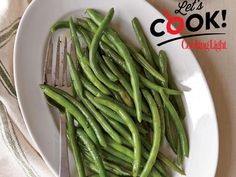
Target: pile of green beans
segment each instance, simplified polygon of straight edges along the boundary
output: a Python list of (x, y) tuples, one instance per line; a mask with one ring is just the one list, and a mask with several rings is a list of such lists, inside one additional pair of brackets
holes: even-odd
[[(167, 54), (162, 50), (158, 53), (153, 49), (146, 36), (139, 21), (136, 17), (132, 20), (132, 24), (140, 49), (135, 48), (132, 44), (127, 44), (123, 38), (110, 25), (115, 12), (112, 7), (104, 17), (99, 13), (93, 9), (86, 9), (87, 17), (83, 19), (77, 17), (76, 21), (71, 18), (67, 21), (58, 21), (51, 28), (52, 33), (61, 28), (69, 29), (76, 51), (77, 67), (73, 61), (72, 57), (68, 52), (67, 57), (68, 67), (72, 84), (72, 95), (59, 88), (50, 86), (44, 83), (40, 86), (47, 98), (49, 102), (53, 102), (56, 107), (62, 112), (64, 112), (67, 118), (67, 125), (68, 139), (75, 161), (79, 177), (91, 176), (108, 177), (113, 176), (170, 177), (169, 170), (171, 169), (183, 175), (185, 175), (182, 165), (184, 158), (189, 156), (189, 144), (183, 121), (185, 114), (184, 105), (181, 96), (182, 92), (178, 90), (169, 68)], [(166, 141), (170, 144), (164, 148), (167, 148), (175, 153), (171, 160), (160, 151), (162, 144), (168, 144), (164, 142)], [(83, 40), (87, 45), (87, 48), (82, 48), (81, 41)]]

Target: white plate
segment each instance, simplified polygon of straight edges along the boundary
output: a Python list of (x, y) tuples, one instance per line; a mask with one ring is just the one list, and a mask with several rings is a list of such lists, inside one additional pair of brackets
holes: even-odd
[[(164, 18), (158, 11), (145, 1), (139, 0), (89, 0), (36, 0), (30, 4), (21, 21), (17, 35), (14, 56), (14, 69), (16, 88), (20, 106), (22, 112), (28, 129), (32, 137), (40, 150), (45, 161), (56, 175), (58, 171), (59, 151), (59, 135), (57, 127), (53, 119), (44, 96), (39, 87), (42, 82), (42, 72), (45, 47), (50, 26), (59, 19), (69, 14), (80, 11), (81, 12), (88, 8), (94, 8), (103, 11), (108, 11), (110, 7), (115, 7), (115, 17), (113, 22), (119, 23), (120, 30), (130, 41), (135, 41), (135, 36), (132, 29), (131, 20), (134, 16), (138, 17), (144, 27), (148, 38), (154, 46), (161, 40), (154, 37), (150, 34), (149, 29), (151, 22), (157, 18)], [(169, 57), (172, 70), (177, 83), (180, 89), (184, 86), (191, 88), (189, 92), (184, 92), (184, 101), (187, 112), (186, 122), (190, 143), (190, 153), (189, 157), (185, 162), (185, 168), (187, 177), (214, 177), (216, 169), (218, 157), (218, 131), (215, 111), (210, 93), (204, 76), (195, 58), (190, 50), (183, 50), (181, 47), (181, 40), (164, 45), (162, 48), (155, 47), (156, 51), (162, 49), (166, 51)], [(163, 40), (171, 38), (171, 36), (166, 35), (160, 39)], [(175, 177), (181, 176), (175, 173)], [(160, 29), (165, 30), (161, 25)]]

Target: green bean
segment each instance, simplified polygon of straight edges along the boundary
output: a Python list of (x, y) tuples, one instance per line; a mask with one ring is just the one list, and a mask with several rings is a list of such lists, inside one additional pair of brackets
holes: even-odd
[[(92, 40), (91, 37), (87, 31), (81, 27), (80, 27), (77, 29), (78, 31), (81, 35), (87, 45), (89, 49), (91, 48), (91, 44)], [(88, 59), (89, 57), (89, 50), (88, 52)]]
[(120, 159), (124, 160), (124, 161), (132, 164), (133, 163), (133, 159), (130, 158), (123, 153), (120, 152), (108, 146), (108, 148), (107, 146), (104, 150), (109, 153), (117, 157), (117, 158), (121, 158)]
[(76, 93), (78, 95), (81, 97), (82, 97), (83, 93), (82, 85), (81, 81), (78, 76), (78, 74), (76, 70), (75, 66), (72, 60), (71, 55), (67, 53), (67, 61), (70, 74), (72, 82), (73, 85)]
[(121, 166), (125, 168), (125, 169), (132, 170), (132, 167), (131, 163), (126, 162), (119, 158), (115, 156), (114, 155), (107, 152), (103, 153), (103, 155), (106, 161), (114, 163)]
[[(57, 21), (57, 22), (53, 24), (54, 25), (50, 28), (50, 32), (53, 33), (59, 29), (65, 28), (69, 28), (69, 21)], [(76, 23), (75, 25), (76, 29), (81, 28), (81, 25)], [(83, 25), (82, 27), (84, 27)]]
[(130, 47), (135, 60), (147, 70), (145, 71), (147, 71), (158, 80), (159, 80), (164, 82), (165, 80), (163, 76), (156, 70), (154, 69), (152, 65), (150, 65), (146, 59), (141, 55), (137, 52), (136, 52), (134, 48)]
[(179, 165), (183, 163), (184, 158), (182, 152), (179, 139), (178, 138), (177, 147), (177, 164), (179, 164)]
[(123, 176), (131, 176), (131, 173), (127, 171), (125, 171), (118, 166), (114, 164), (104, 161), (105, 167), (106, 169), (116, 175)]
[[(134, 155), (132, 151), (125, 147), (121, 145), (120, 144), (117, 148), (116, 146), (117, 150), (115, 150), (109, 146), (105, 149), (110, 148), (109, 153), (116, 154), (118, 158), (124, 159), (126, 162), (130, 163), (134, 157)], [(152, 175), (150, 176), (160, 176), (159, 171), (158, 173), (154, 167), (152, 170)], [(149, 156), (147, 151), (144, 148), (143, 151), (144, 149), (142, 156), (146, 159), (148, 159)], [(160, 167), (155, 164), (155, 166), (157, 166), (157, 169), (164, 174), (163, 171), (164, 170)], [(145, 165), (145, 163), (144, 165), (142, 162), (141, 167)], [(130, 146), (130, 144), (127, 144), (127, 146)], [(118, 144), (114, 142), (112, 142), (115, 144)], [(121, 149), (123, 150), (118, 150)]]
[[(120, 177), (112, 173), (108, 172), (106, 173), (110, 176), (108, 177)], [(87, 176), (90, 177), (99, 177), (99, 175), (95, 174), (90, 175), (92, 176)]]
[[(133, 103), (132, 99), (129, 95), (127, 91), (123, 90), (124, 91), (119, 92), (120, 97), (121, 97), (123, 102), (128, 106), (126, 107), (133, 107)], [(117, 84), (116, 84), (117, 86), (119, 85)]]
[[(162, 175), (166, 177), (168, 176), (166, 171), (164, 170), (162, 166), (160, 166), (158, 161), (156, 161), (155, 166), (155, 168), (152, 168), (151, 175), (152, 176), (159, 177), (163, 176)], [(142, 148), (143, 153), (142, 154), (142, 155), (144, 159), (148, 159), (149, 155), (148, 151), (146, 149)], [(126, 146), (130, 146), (130, 144), (126, 144)], [(142, 167), (143, 166), (146, 164), (142, 163)], [(122, 152), (125, 154), (127, 153)]]
[[(153, 53), (153, 49), (146, 37), (144, 33), (140, 23), (138, 19), (136, 18), (135, 17), (132, 21), (134, 32), (135, 30), (136, 36), (141, 46), (141, 50), (144, 56), (148, 61), (151, 65), (151, 66), (155, 68), (154, 59), (152, 53)], [(164, 138), (165, 127), (164, 120), (164, 114), (163, 112), (162, 105), (160, 97), (158, 93), (152, 90), (152, 93), (159, 109), (160, 113), (162, 128), (162, 132)], [(153, 82), (155, 82), (153, 77), (150, 75), (149, 70), (145, 70), (145, 73), (148, 79), (149, 79)], [(138, 57), (135, 57), (138, 59), (139, 57), (142, 61), (143, 60), (142, 56)], [(157, 77), (159, 74), (158, 72)]]
[(150, 174), (151, 176), (152, 177), (164, 177), (155, 169), (153, 169)]
[(160, 91), (164, 90), (165, 93), (169, 95), (179, 95), (183, 92), (180, 91), (166, 88), (164, 88), (150, 81), (144, 77), (145, 76), (140, 75), (140, 79), (144, 85), (148, 88), (156, 91), (160, 93)]
[(91, 174), (91, 175), (86, 176), (88, 177), (99, 177), (99, 175), (95, 174)]
[[(87, 149), (87, 145), (86, 145), (79, 139), (79, 135), (77, 134), (80, 132), (76, 131), (77, 139), (78, 144), (81, 149), (82, 153), (84, 158), (88, 159), (90, 162), (94, 162), (93, 158), (88, 148)], [(101, 149), (99, 149), (99, 154), (102, 158), (101, 153)], [(95, 147), (100, 148), (98, 146)]]
[(125, 59), (125, 62), (129, 72), (131, 79), (131, 83), (133, 91), (133, 96), (136, 109), (137, 118), (140, 123), (142, 120), (142, 113), (141, 94), (139, 88), (139, 81), (137, 72), (134, 66), (134, 62), (126, 46), (125, 45), (117, 35), (115, 32), (110, 31), (111, 34), (109, 36), (110, 40), (115, 44), (118, 50)]
[[(177, 146), (176, 142), (176, 130), (173, 124), (173, 122), (170, 118), (169, 112), (164, 104), (164, 108), (165, 122), (165, 130), (166, 138), (172, 150), (176, 153)], [(164, 86), (162, 87), (168, 88), (168, 79), (169, 81), (168, 74), (168, 68), (167, 70), (168, 63), (166, 55), (161, 51), (160, 50), (159, 56), (159, 60), (157, 61), (158, 63), (159, 69), (161, 73), (164, 77), (165, 78), (165, 82), (161, 82), (161, 84)], [(170, 97), (168, 96), (167, 96), (168, 98)]]
[[(123, 173), (125, 176), (124, 172), (125, 174), (126, 172), (122, 170), (114, 164), (109, 165), (108, 162), (103, 160), (104, 165), (105, 169), (109, 172), (106, 172), (108, 176), (110, 171), (111, 172), (115, 174), (119, 174), (123, 176), (121, 173)], [(83, 153), (85, 157), (89, 162), (94, 163), (94, 161), (89, 151), (85, 145), (80, 142), (79, 143), (79, 144), (81, 147), (83, 151)], [(104, 150), (100, 151), (100, 152), (103, 159), (106, 158), (108, 157), (106, 156), (110, 156), (111, 158), (109, 159), (113, 159), (117, 160), (118, 158), (118, 161), (122, 161), (124, 164), (124, 161), (117, 157), (112, 154), (108, 153), (109, 152), (104, 152)], [(106, 148), (108, 149), (112, 149), (111, 152), (115, 151), (114, 154), (117, 155), (116, 153), (116, 152), (120, 153), (119, 152), (109, 147)], [(93, 167), (97, 169), (97, 167), (95, 166)], [(122, 153), (121, 156), (123, 155)], [(119, 157), (119, 153), (118, 155)], [(130, 161), (132, 161), (131, 159)], [(85, 162), (87, 162), (86, 160)]]
[(86, 58), (81, 58), (81, 66), (88, 79), (92, 82), (90, 83), (93, 83), (103, 94), (108, 95), (110, 94), (110, 91), (98, 80), (93, 72), (90, 67), (89, 64), (88, 60), (84, 59)]
[[(162, 49), (159, 53), (159, 59), (160, 57), (159, 61), (160, 59), (159, 63), (161, 64), (164, 63), (166, 70), (169, 69), (169, 71), (170, 72), (166, 73), (166, 76), (164, 77), (167, 77), (169, 82), (168, 82), (170, 87), (177, 90), (177, 87), (172, 77), (172, 75), (170, 71), (170, 68), (168, 68), (167, 61), (168, 63), (168, 58), (166, 54)], [(185, 112), (184, 105), (182, 99), (180, 95), (176, 96), (173, 96), (173, 98), (175, 102), (177, 107), (177, 111), (179, 112), (180, 118), (184, 119), (186, 113)], [(163, 65), (159, 66), (162, 67), (162, 66)]]
[(76, 53), (78, 56), (78, 58), (83, 58), (83, 55), (80, 44), (79, 39), (76, 32), (76, 28), (72, 18), (70, 18), (69, 23), (70, 30), (71, 36), (75, 44), (76, 48)]
[(178, 134), (178, 135), (180, 139), (180, 143), (182, 151), (184, 156), (188, 157), (189, 153), (189, 146), (187, 137), (183, 126), (178, 114), (173, 106), (166, 95), (165, 95), (164, 91), (161, 90), (160, 93), (161, 96), (163, 101), (167, 108), (171, 116), (170, 116), (173, 120), (175, 124)]
[(99, 97), (100, 96), (104, 96), (104, 94), (98, 89), (84, 76), (83, 75), (82, 73), (80, 76), (80, 79), (84, 87), (88, 90), (94, 95)]
[(136, 123), (136, 125), (140, 133), (140, 134), (145, 135), (149, 134), (148, 133), (148, 132), (145, 128), (140, 125), (142, 124)]
[[(176, 130), (173, 124), (173, 122), (170, 118), (169, 112), (164, 104), (165, 125), (166, 137), (166, 138), (172, 150), (176, 153), (176, 148), (177, 150), (176, 143)], [(162, 85), (167, 88), (168, 86), (168, 77), (167, 66), (167, 62), (166, 57), (163, 57), (161, 53), (162, 52), (160, 52), (158, 64), (160, 69), (160, 71), (163, 75), (166, 81), (161, 83), (163, 84)]]
[[(142, 98), (142, 109), (143, 113), (146, 113), (144, 114), (150, 115), (150, 110), (148, 106), (147, 105), (146, 101)], [(129, 75), (121, 70), (122, 74), (127, 81), (129, 81), (130, 78)], [(142, 86), (141, 87), (142, 83), (140, 83), (140, 84), (140, 89)]]
[(164, 107), (161, 99), (159, 94), (157, 93), (155, 93), (154, 96), (154, 98), (156, 102), (160, 115), (161, 125), (161, 129), (162, 139), (161, 137), (162, 142), (164, 141), (165, 137), (166, 128), (165, 121), (165, 117), (164, 110), (163, 106)]
[[(92, 163), (90, 162), (86, 162), (86, 166), (92, 171), (98, 173), (99, 173), (99, 171), (96, 166)], [(98, 175), (99, 177), (101, 176), (99, 175)], [(105, 170), (105, 167), (104, 168)], [(107, 175), (107, 172), (106, 173)]]
[[(128, 107), (122, 103), (116, 100), (109, 97), (106, 97), (106, 99), (110, 99), (108, 100), (115, 102), (118, 106), (122, 107), (125, 111), (131, 115), (131, 116), (136, 117), (136, 114), (134, 109), (129, 107)], [(152, 123), (152, 121), (151, 117), (147, 114), (143, 113), (143, 119), (145, 122)], [(118, 121), (122, 123), (123, 121), (122, 122), (118, 120)], [(91, 96), (90, 99), (92, 99)], [(110, 117), (110, 114), (109, 115)]]
[[(136, 117), (135, 110), (131, 108), (127, 107), (126, 107), (122, 104), (116, 101), (116, 103), (126, 110), (131, 116)], [(148, 114), (144, 113), (143, 114), (143, 119), (145, 122), (152, 123), (152, 119), (151, 118)]]
[(74, 124), (74, 120), (70, 113), (66, 111), (67, 123), (67, 132), (70, 142), (69, 140), (71, 147), (72, 151), (75, 162), (76, 167), (78, 175), (81, 177), (85, 177), (86, 176), (85, 174), (84, 165), (82, 159), (80, 150), (77, 144), (76, 138), (76, 134)]
[[(107, 118), (114, 128), (127, 140), (131, 143), (133, 143), (132, 141), (132, 137), (131, 139), (129, 132), (127, 132), (125, 128), (121, 125), (120, 124), (118, 121), (113, 120), (108, 117), (110, 116), (104, 115), (106, 118), (107, 116)], [(136, 123), (139, 132), (144, 135), (148, 133), (147, 130), (144, 129), (141, 125), (137, 124)], [(123, 141), (122, 142), (123, 144)]]
[[(88, 17), (86, 21), (89, 26), (91, 31), (94, 33), (96, 33), (96, 32), (98, 28), (99, 27), (95, 24), (97, 23), (95, 23), (89, 18)], [(108, 39), (106, 34), (104, 34), (101, 39), (102, 39), (102, 41), (106, 43), (108, 45), (114, 50), (117, 51), (117, 49), (114, 44), (111, 43), (109, 39)]]
[(126, 65), (124, 59), (119, 56), (115, 51), (116, 50), (114, 50), (109, 46), (105, 43), (103, 42), (98, 43), (100, 44), (100, 48), (109, 56), (114, 60), (115, 60), (116, 64), (117, 62), (119, 66), (120, 65), (124, 70), (128, 72), (127, 67), (126, 69)]
[[(117, 52), (108, 45), (102, 41), (99, 44), (100, 48), (117, 63), (128, 73), (128, 70), (126, 66), (125, 61)], [(142, 68), (135, 62), (134, 64), (137, 71), (140, 72), (141, 72)]]
[(156, 158), (158, 154), (160, 146), (161, 138), (161, 126), (160, 117), (155, 100), (154, 100), (149, 92), (145, 90), (142, 90), (142, 92), (147, 101), (148, 102), (152, 112), (153, 120), (153, 126), (154, 132), (153, 143), (149, 157), (143, 170), (141, 174), (141, 177), (143, 177), (148, 176), (154, 164), (155, 164)]
[[(103, 83), (108, 87), (116, 91), (118, 91), (122, 99), (128, 106), (132, 106), (132, 104), (133, 104), (131, 99), (123, 89), (120, 85), (118, 85), (111, 81), (103, 74), (98, 64), (99, 60), (101, 64), (102, 60), (103, 61), (101, 57), (97, 51), (96, 53), (96, 57), (94, 55), (93, 59), (94, 58), (93, 60), (97, 62), (94, 66), (96, 70), (96, 71), (94, 70), (95, 73), (102, 83)], [(92, 47), (91, 42), (91, 40), (89, 36), (85, 30), (81, 29), (80, 30), (80, 31), (85, 40), (87, 44), (90, 48)], [(96, 60), (94, 59), (96, 58)]]
[[(175, 95), (177, 96), (173, 96), (173, 100), (174, 100), (178, 109), (177, 109), (181, 119), (184, 119), (186, 115), (185, 109), (183, 101), (181, 97), (181, 95)], [(170, 71), (168, 74), (170, 75), (168, 75), (169, 79), (169, 84), (170, 88), (175, 89), (177, 89), (177, 87), (175, 83), (172, 75)]]
[(90, 9), (86, 9), (86, 12), (88, 15), (93, 21), (96, 25), (100, 25), (102, 21), (103, 17), (96, 11), (94, 9), (88, 8)]
[(166, 139), (165, 138), (165, 128), (166, 130), (165, 121), (165, 117), (163, 108), (163, 104), (160, 96), (159, 93), (158, 93), (154, 91), (152, 91), (154, 98), (155, 101), (157, 105), (160, 115), (161, 124), (162, 140)]
[[(154, 165), (154, 166), (158, 171), (159, 172), (164, 176), (168, 176), (168, 174), (163, 166), (160, 165), (159, 158), (159, 153), (160, 153), (159, 151), (157, 158), (159, 159), (156, 159), (156, 161)], [(144, 155), (143, 155), (147, 160), (149, 156), (149, 154), (147, 150), (146, 150), (142, 150), (144, 151)]]
[(123, 101), (118, 93), (114, 91), (110, 91), (112, 92), (112, 96), (118, 101), (122, 103), (123, 103)]
[(94, 35), (94, 36), (91, 43), (89, 54), (89, 59), (90, 65), (93, 71), (100, 81), (102, 82), (108, 87), (118, 92), (120, 92), (123, 90), (119, 86), (108, 79), (101, 71), (99, 67), (99, 62), (97, 59), (96, 53), (97, 54), (98, 54), (97, 51), (100, 39), (103, 34), (103, 32), (107, 27), (113, 16), (114, 12), (114, 8), (112, 8), (108, 13), (104, 19)]
[(132, 21), (133, 28), (135, 32), (136, 36), (138, 40), (141, 45), (141, 50), (146, 59), (149, 61), (152, 66), (154, 66), (154, 64), (151, 53), (149, 47), (149, 43), (144, 33), (140, 23), (138, 19), (138, 18), (135, 17)]
[[(124, 105), (120, 104), (118, 105), (122, 106), (131, 116), (136, 117), (135, 110), (131, 108), (125, 107)], [(143, 119), (145, 122), (152, 123), (152, 119), (151, 118), (148, 114), (144, 113), (143, 113), (142, 117), (143, 115)]]
[[(107, 172), (108, 176), (111, 177), (119, 177), (119, 176), (114, 174), (110, 172)], [(93, 177), (99, 177), (95, 175), (96, 176), (90, 176)]]
[(90, 32), (92, 32), (91, 29), (86, 20), (79, 18), (77, 18), (77, 21), (76, 21), (80, 27), (81, 27), (86, 30)]
[(116, 133), (111, 126), (107, 121), (104, 116), (100, 113), (88, 99), (82, 99), (82, 100), (87, 107), (90, 111), (91, 113), (96, 119), (100, 124), (105, 131), (113, 138), (116, 142), (121, 143), (121, 140), (119, 134)]
[(111, 91), (113, 96), (116, 100), (130, 108), (133, 107), (133, 102), (131, 98), (128, 94), (129, 93), (125, 91), (124, 94), (125, 92), (124, 98), (126, 95), (128, 99), (127, 100), (126, 102), (125, 100), (121, 98), (120, 94), (116, 93), (118, 92), (112, 91)]
[[(110, 154), (111, 152), (116, 156), (121, 159), (122, 159), (127, 162), (129, 163), (133, 163), (132, 162), (134, 158), (134, 155), (132, 151), (126, 147), (121, 145), (119, 145), (120, 147), (118, 148), (118, 147), (116, 149), (110, 146), (109, 145), (106, 149), (105, 147), (105, 151), (109, 150), (108, 151)], [(124, 150), (120, 150), (119, 148), (120, 148)]]
[(159, 63), (160, 71), (165, 79), (165, 82), (162, 82), (162, 84), (164, 87), (168, 87), (168, 79), (169, 81), (168, 74), (168, 62), (167, 57), (164, 51), (161, 50), (159, 53)]
[(131, 143), (131, 141), (127, 141), (126, 139), (122, 137), (122, 144), (127, 147), (132, 148), (133, 148), (133, 139)]
[(170, 96), (170, 100), (175, 107), (179, 115), (182, 120), (185, 118), (186, 114), (184, 105), (183, 100), (181, 95), (172, 95), (174, 96)]
[(53, 106), (57, 108), (60, 112), (64, 113), (65, 112), (65, 108), (59, 104), (51, 98), (47, 96), (46, 97), (47, 101), (50, 106)]
[(106, 75), (110, 80), (114, 82), (118, 80), (118, 79), (106, 65), (103, 60), (100, 60), (99, 63), (101, 68)]
[[(121, 153), (111, 148), (110, 153), (118, 155), (115, 157), (123, 159), (128, 163), (131, 163), (133, 158), (133, 152), (129, 150), (129, 155), (127, 155), (127, 149), (126, 151), (122, 151)], [(161, 177), (162, 175), (166, 177), (168, 177), (167, 173), (163, 167), (159, 165), (161, 164), (157, 161), (155, 164), (155, 168), (153, 168), (151, 172), (151, 176), (157, 177)], [(144, 159), (148, 159), (149, 156), (148, 151), (143, 148), (142, 147), (143, 152), (142, 157), (143, 155)], [(122, 140), (122, 142), (125, 146), (130, 147), (134, 147), (132, 146), (133, 142), (129, 142), (128, 140), (128, 142), (124, 140)], [(141, 166), (142, 167), (146, 164), (142, 163)], [(148, 144), (149, 149), (151, 149), (150, 145)], [(147, 143), (146, 141), (143, 143)], [(109, 148), (109, 147), (110, 146), (106, 147)], [(132, 159), (131, 157), (132, 155)], [(128, 157), (130, 158), (127, 158)]]
[[(110, 172), (112, 173), (109, 173), (109, 177), (115, 176), (119, 175), (117, 176), (130, 176), (130, 174), (126, 172), (119, 167), (113, 164), (112, 164), (105, 162), (104, 161), (105, 169)], [(94, 171), (94, 172), (98, 172), (98, 170), (96, 166), (94, 164), (90, 163), (88, 165), (90, 169)]]
[(89, 52), (88, 45), (84, 50), (84, 54), (85, 58), (87, 58), (88, 60), (89, 56)]
[(157, 159), (155, 164), (155, 168), (159, 171), (157, 172), (160, 172), (161, 175), (165, 177), (170, 177), (170, 176), (167, 171), (163, 164), (162, 165), (162, 161), (161, 163), (159, 159)]
[[(133, 108), (127, 107), (122, 103), (121, 103), (118, 101), (114, 100), (115, 102), (116, 103), (124, 109), (133, 117), (137, 117), (135, 110)], [(143, 118), (142, 118), (145, 122), (152, 123), (152, 119), (150, 113), (148, 112), (149, 113), (144, 113), (147, 111), (143, 112), (143, 115), (142, 113)]]
[(90, 57), (90, 64), (93, 65), (96, 63), (93, 58), (95, 58), (96, 53), (99, 45), (99, 42), (103, 34), (104, 30), (106, 30), (106, 29), (111, 21), (114, 14), (114, 8), (111, 8), (107, 14), (102, 21), (95, 33), (91, 44)]
[(111, 109), (105, 106), (98, 103), (93, 99), (96, 98), (87, 91), (85, 91), (85, 95), (87, 98), (88, 99), (89, 99), (94, 106), (102, 112), (109, 116), (111, 118), (123, 124), (126, 124), (124, 120), (120, 118), (120, 116), (115, 112)]
[(153, 66), (154, 64), (158, 70), (159, 68), (159, 63), (158, 65), (159, 57), (159, 56), (150, 43), (148, 43), (149, 48), (152, 56), (152, 58), (154, 62)]
[(134, 150), (134, 154), (133, 171), (133, 175), (136, 176), (138, 175), (141, 163), (141, 143), (139, 138), (139, 134), (136, 126), (131, 117), (127, 113), (124, 109), (117, 105), (113, 102), (108, 99), (100, 98), (95, 98), (95, 102), (96, 101), (101, 104), (106, 106), (118, 113), (127, 124), (127, 125), (131, 132), (133, 138)]
[(186, 175), (184, 171), (184, 170), (181, 169), (172, 162), (167, 158), (166, 158), (164, 154), (160, 153), (158, 154), (158, 158), (159, 158), (162, 163), (163, 161), (163, 164), (172, 169), (173, 169), (177, 172), (183, 175)]
[(177, 143), (178, 139), (177, 135), (176, 128), (173, 121), (170, 117), (170, 115), (168, 110), (165, 105), (164, 108), (165, 116), (165, 120), (166, 130), (165, 128), (166, 134), (166, 138), (170, 146), (174, 153), (177, 153)]
[(98, 25), (97, 24), (93, 22), (91, 18), (87, 17), (86, 20), (86, 21), (88, 24), (92, 32), (95, 33), (97, 30), (98, 29)]
[(51, 32), (53, 33), (59, 29), (64, 28), (69, 28), (69, 22), (67, 21), (59, 21), (54, 24), (53, 25), (50, 29)]
[[(139, 21), (136, 17), (132, 20), (132, 22), (133, 28), (140, 45), (141, 45), (141, 50), (145, 58), (146, 59), (147, 59), (148, 64), (150, 63), (153, 68), (153, 71), (156, 68), (153, 60), (152, 52), (151, 52), (153, 49), (150, 44), (146, 37)], [(162, 128), (162, 133), (164, 138), (164, 132), (165, 127), (164, 120), (164, 115), (163, 113), (161, 100), (159, 95), (157, 92), (152, 90), (152, 93), (159, 109), (160, 113)], [(150, 71), (146, 69), (145, 71), (144, 69), (145, 74), (150, 81), (155, 82), (155, 81), (151, 74), (149, 73)], [(136, 59), (141, 58), (139, 59), (143, 60), (145, 59), (141, 56), (137, 56), (136, 54)], [(160, 75), (158, 72), (157, 76)], [(154, 73), (156, 71), (152, 72)]]
[(167, 170), (165, 166), (163, 164), (159, 159), (160, 158), (156, 159), (155, 168), (153, 168), (158, 170), (159, 173), (160, 171), (161, 176), (166, 177), (170, 177), (170, 175), (169, 175)]
[(113, 120), (107, 116), (105, 115), (104, 115), (116, 131), (120, 133), (124, 138), (130, 142), (132, 142), (132, 137), (131, 137), (129, 132), (118, 122), (114, 120)]
[[(142, 143), (144, 146), (142, 150), (143, 150), (143, 154), (144, 158), (148, 158), (149, 157), (149, 153), (148, 153), (151, 149), (152, 148), (150, 144), (147, 141), (145, 137), (141, 136), (142, 142)], [(160, 164), (159, 160), (159, 156), (156, 157), (158, 158), (155, 164), (155, 168), (158, 169), (158, 170), (162, 175), (167, 176), (168, 176), (166, 171)], [(159, 155), (161, 152), (158, 153), (158, 154)]]
[(174, 153), (177, 153), (177, 139), (178, 139), (177, 135), (176, 128), (171, 118), (170, 117), (169, 113), (166, 107), (165, 109), (165, 117), (166, 133), (166, 138), (170, 146)]
[[(141, 50), (144, 56), (147, 61), (145, 62), (144, 58), (141, 56), (136, 55), (136, 60), (139, 60), (140, 58), (140, 61), (144, 60), (144, 64), (151, 64), (151, 65), (153, 68), (153, 73), (157, 72), (156, 71), (155, 69), (156, 69), (154, 61), (153, 54), (152, 56), (153, 49), (150, 44), (146, 37), (139, 21), (136, 17), (132, 20), (132, 22), (133, 28), (140, 45), (141, 45)], [(152, 90), (152, 93), (159, 109), (161, 121), (162, 129), (162, 139), (164, 139), (165, 133), (164, 113), (163, 111), (161, 99), (159, 95), (156, 91)], [(148, 70), (146, 69), (144, 70), (145, 74), (150, 81), (155, 82), (155, 81), (151, 74), (150, 73), (150, 69)], [(159, 73), (155, 76), (159, 76), (160, 75)], [(162, 75), (161, 77), (163, 78)]]
[(89, 64), (88, 60), (85, 58), (84, 57), (81, 49), (79, 40), (77, 35), (76, 32), (75, 26), (73, 22), (72, 17), (69, 22), (70, 27), (71, 35), (76, 47), (76, 51), (77, 57), (79, 61), (80, 65), (85, 73), (86, 75), (93, 84), (105, 94), (110, 94), (109, 90), (97, 79), (90, 67)]
[(110, 68), (117, 77), (122, 85), (127, 91), (132, 98), (133, 96), (133, 94), (131, 86), (124, 76), (123, 76), (117, 68), (113, 63), (109, 57), (103, 56), (103, 58), (108, 67)]
[(105, 177), (106, 175), (104, 165), (102, 160), (95, 146), (92, 141), (91, 141), (87, 135), (82, 129), (78, 128), (77, 130), (77, 134), (79, 138), (82, 142), (88, 149), (95, 163), (98, 170), (99, 171), (97, 171), (100, 177)]
[[(142, 120), (142, 115), (141, 94), (139, 88), (139, 81), (137, 71), (134, 65), (134, 62), (130, 54), (128, 49), (124, 43), (122, 41), (116, 32), (108, 28), (106, 32), (105, 30), (105, 34), (107, 34), (109, 40), (114, 44), (121, 55), (125, 60), (126, 65), (128, 70), (131, 77), (131, 83), (133, 91), (135, 107), (136, 107), (137, 117), (138, 121), (141, 122)], [(102, 22), (101, 17), (95, 11), (91, 9), (87, 9), (86, 11), (87, 13), (94, 22), (98, 25), (100, 25)], [(100, 18), (99, 23), (96, 19)]]
[(135, 157), (134, 156), (133, 152), (128, 148), (124, 146), (122, 146), (122, 145), (115, 142), (109, 138), (107, 138), (107, 143), (108, 141), (109, 146), (118, 151), (122, 153), (125, 152), (125, 156), (126, 155), (131, 158)]
[[(151, 150), (151, 144), (150, 146), (149, 142), (147, 142), (145, 137), (141, 136), (142, 143), (144, 146), (142, 150), (143, 152), (143, 154), (142, 154), (144, 158), (148, 159), (149, 157), (149, 153)], [(167, 173), (164, 168), (161, 168), (163, 167), (159, 165), (158, 159), (154, 165), (155, 167), (159, 172), (165, 176), (168, 176)], [(158, 158), (159, 158), (158, 155), (157, 158)], [(159, 153), (161, 153), (160, 151)]]
[(45, 95), (46, 95), (54, 100), (59, 104), (64, 107), (65, 107), (66, 110), (75, 117), (75, 118), (83, 128), (91, 139), (94, 141), (92, 142), (96, 142), (97, 140), (96, 136), (93, 130), (86, 120), (86, 119), (80, 111), (68, 100), (64, 97), (54, 91), (53, 87), (52, 87), (48, 85), (40, 85), (41, 88)]
[(97, 144), (97, 139), (102, 146), (106, 147), (107, 145), (106, 141), (102, 132), (101, 128), (95, 119), (90, 113), (86, 107), (81, 103), (77, 100), (64, 91), (57, 88), (52, 88), (55, 92), (61, 95), (67, 99), (71, 101), (70, 102), (76, 106), (86, 118), (86, 119), (94, 131), (97, 138), (95, 142), (94, 140), (94, 143)]

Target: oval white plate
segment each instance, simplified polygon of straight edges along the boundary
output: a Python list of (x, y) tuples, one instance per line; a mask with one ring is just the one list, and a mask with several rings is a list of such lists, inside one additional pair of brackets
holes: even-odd
[[(150, 35), (149, 29), (151, 22), (158, 18), (164, 18), (159, 12), (146, 2), (141, 0), (98, 0), (94, 1), (80, 0), (36, 0), (30, 4), (21, 21), (17, 35), (14, 53), (14, 67), (15, 81), (20, 107), (29, 131), (32, 137), (40, 150), (45, 161), (56, 175), (58, 171), (59, 153), (59, 133), (44, 96), (40, 90), (39, 86), (42, 82), (42, 72), (45, 47), (50, 26), (59, 19), (67, 15), (77, 11), (83, 11), (87, 8), (93, 8), (103, 11), (108, 11), (110, 7), (115, 7), (115, 17), (112, 22), (118, 22), (120, 28), (118, 31), (122, 32), (123, 36), (134, 42), (135, 42), (135, 36), (132, 28), (131, 21), (134, 16), (138, 17), (145, 29), (147, 36), (154, 47), (161, 40)], [(185, 120), (190, 142), (190, 153), (189, 157), (185, 162), (185, 168), (187, 177), (214, 177), (216, 169), (218, 157), (218, 130), (215, 112), (211, 96), (206, 81), (200, 68), (195, 58), (190, 50), (183, 50), (181, 47), (181, 40), (164, 45), (160, 48), (155, 47), (156, 51), (162, 49), (166, 51), (169, 57), (171, 68), (179, 88), (187, 87), (192, 89), (183, 95), (185, 106), (187, 111), (187, 115)], [(168, 34), (160, 39), (165, 40), (171, 38)], [(181, 176), (174, 173), (175, 177)], [(164, 26), (159, 29), (165, 30)]]

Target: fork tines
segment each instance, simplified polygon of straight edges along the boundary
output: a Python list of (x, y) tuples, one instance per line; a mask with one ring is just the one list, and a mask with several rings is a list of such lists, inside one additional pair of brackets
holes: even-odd
[(67, 53), (71, 53), (72, 45), (70, 38), (69, 38), (65, 35), (54, 33), (49, 39), (48, 45), (47, 48), (44, 66), (44, 75), (43, 77), (44, 83), (54, 86), (62, 87), (65, 86), (69, 87), (70, 85), (70, 77), (68, 71), (66, 55)]

